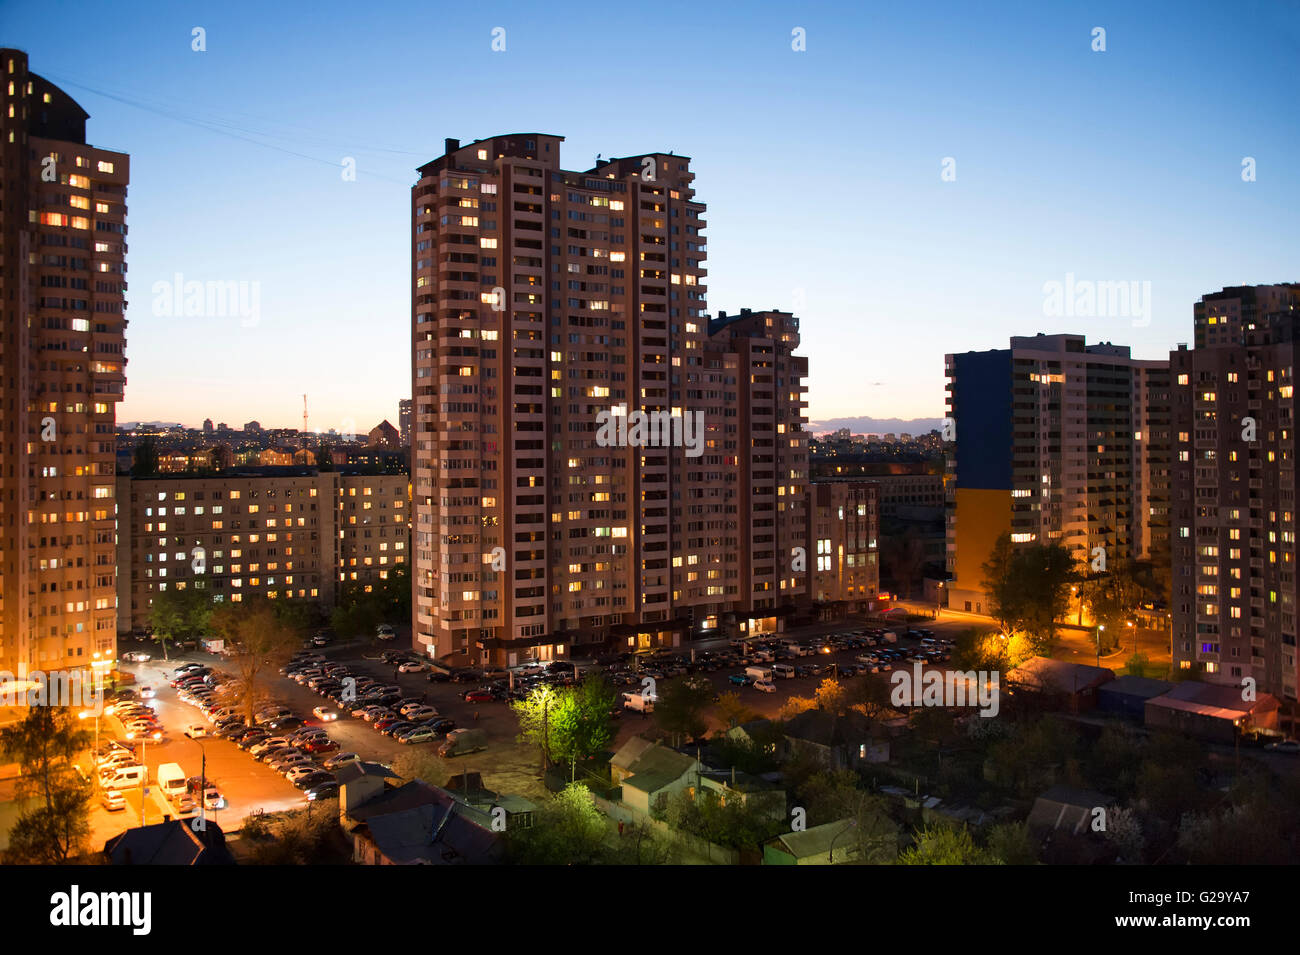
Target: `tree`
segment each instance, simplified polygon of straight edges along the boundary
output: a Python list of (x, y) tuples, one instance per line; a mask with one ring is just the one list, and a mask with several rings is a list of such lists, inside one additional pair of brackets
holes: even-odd
[(899, 855), (898, 863), (902, 865), (978, 865), (1001, 864), (1000, 860), (976, 844), (970, 833), (965, 827), (955, 828), (943, 825), (934, 825), (915, 831), (914, 844)]
[(592, 675), (582, 680), (576, 687), (566, 688), (561, 695), (551, 735), (554, 755), (561, 760), (567, 760), (576, 767), (576, 761), (593, 759), (605, 751), (615, 736), (612, 713), (618, 703), (614, 689), (602, 676)]
[(556, 690), (546, 685), (538, 686), (524, 699), (511, 704), (520, 724), (519, 740), (539, 746), (544, 769), (557, 762), (567, 762), (576, 767), (576, 761), (592, 758), (604, 752), (614, 737), (612, 714), (616, 704), (614, 689), (602, 677), (594, 676), (583, 680), (577, 687)]
[(845, 701), (848, 706), (862, 712), (869, 720), (880, 720), (886, 718), (893, 710), (891, 699), (891, 685), (883, 680), (866, 678), (849, 683), (845, 691)]
[(152, 437), (148, 436), (141, 439), (134, 450), (131, 471), (133, 477), (148, 477), (157, 475), (159, 468), (159, 459), (156, 445)]
[(169, 586), (154, 596), (150, 610), (150, 620), (153, 638), (159, 643), (166, 661), (168, 644), (200, 639), (207, 634), (214, 605), (205, 578), (197, 577), (185, 587)]
[(993, 858), (1006, 865), (1034, 865), (1039, 863), (1037, 848), (1025, 822), (1008, 822), (995, 825), (989, 831), (987, 838), (988, 851)]
[(694, 795), (684, 790), (670, 797), (663, 811), (663, 817), (670, 827), (696, 836), (717, 845), (734, 848), (755, 848), (767, 839), (784, 831), (788, 824), (784, 818), (775, 819), (759, 807), (751, 807), (747, 800), (734, 799), (724, 802), (716, 790), (707, 788), (696, 791)]
[(734, 691), (729, 691), (721, 694), (715, 708), (718, 716), (727, 728), (732, 728), (759, 718), (760, 714), (742, 701), (738, 693)]
[(1002, 634), (1010, 634), (1018, 629), (1023, 616), (1022, 595), (1015, 587), (1013, 564), (1014, 554), (1010, 533), (1003, 533), (997, 539), (987, 561), (982, 566), (985, 577), (981, 585), (987, 596), (989, 616), (998, 622)]
[(1037, 652), (1048, 655), (1054, 642), (1056, 623), (1068, 610), (1069, 588), (1074, 577), (1073, 561), (1069, 550), (1060, 544), (1041, 544), (1013, 545), (1009, 533), (1003, 533), (997, 540), (988, 560), (983, 566), (985, 577), (982, 585), (988, 595), (990, 615), (996, 619), (1006, 635), (1023, 630)]
[(882, 571), (893, 578), (905, 598), (910, 598), (915, 581), (920, 575), (925, 563), (924, 543), (915, 529), (909, 526), (903, 533), (882, 536), (880, 552)]
[(606, 851), (604, 843), (609, 831), (606, 820), (596, 808), (590, 792), (580, 784), (571, 783), (535, 813), (532, 827), (507, 830), (505, 837), (507, 857), (514, 864), (541, 865), (591, 864), (601, 861)]
[(1090, 607), (1096, 625), (1104, 625), (1106, 634), (1110, 639), (1110, 646), (1117, 646), (1129, 624), (1140, 608), (1146, 593), (1138, 579), (1138, 568), (1130, 561), (1115, 562), (1107, 573), (1089, 576), (1080, 582), (1081, 599)]
[(408, 567), (403, 563), (389, 568), (385, 577), (368, 583), (351, 582), (342, 589), (338, 604), (331, 614), (331, 626), (342, 636), (366, 636), (373, 635), (379, 623), (397, 623), (410, 620), (410, 580)]
[(239, 699), (245, 712), (247, 725), (251, 725), (268, 671), (273, 674), (287, 661), (301, 644), (303, 634), (291, 619), (286, 620), (276, 602), (259, 596), (237, 602), (226, 602), (215, 606), (210, 619), (212, 630), (224, 639), (238, 679)]
[(699, 738), (707, 730), (708, 724), (704, 714), (712, 704), (715, 693), (711, 683), (700, 677), (677, 677), (661, 684), (654, 708), (654, 718), (657, 725), (673, 739), (673, 745), (679, 745), (684, 738)]
[(8, 761), (18, 762), (21, 770), (15, 792), (20, 798), (40, 801), (21, 813), (10, 834), (10, 845), (4, 861), (14, 864), (60, 864), (79, 854), (90, 832), (89, 815), (90, 786), (76, 773), (73, 762), (77, 753), (89, 745), (91, 738), (70, 708), (36, 706), (18, 723), (0, 730), (0, 744)]

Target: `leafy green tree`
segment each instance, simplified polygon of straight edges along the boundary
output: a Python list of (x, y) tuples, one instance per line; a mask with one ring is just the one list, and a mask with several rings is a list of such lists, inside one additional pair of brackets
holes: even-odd
[(172, 585), (153, 596), (150, 612), (152, 638), (158, 642), (166, 661), (168, 644), (201, 639), (208, 634), (211, 616), (213, 611), (212, 592), (207, 587), (207, 580), (203, 577), (197, 577), (182, 588)]
[(1073, 561), (1070, 551), (1058, 543), (1013, 545), (1008, 532), (1000, 535), (988, 560), (983, 566), (985, 576), (983, 586), (988, 596), (990, 613), (1008, 635), (1023, 630), (1038, 653), (1050, 654), (1056, 636), (1056, 621), (1064, 617), (1069, 606), (1069, 589), (1074, 578)]
[(71, 709), (34, 705), (21, 721), (0, 731), (0, 744), (7, 760), (18, 763), (21, 770), (16, 788), (16, 796), (36, 802), (21, 813), (10, 834), (10, 844), (4, 862), (14, 864), (59, 864), (67, 862), (82, 852), (90, 832), (89, 807), (91, 788), (74, 770), (75, 756), (89, 745), (91, 738)]
[(604, 861), (608, 851), (605, 845), (609, 832), (608, 823), (595, 806), (591, 794), (584, 786), (571, 783), (537, 811), (531, 827), (507, 830), (505, 837), (508, 860), (515, 864), (528, 865), (587, 865)]
[(1024, 822), (1009, 822), (995, 825), (989, 830), (987, 841), (988, 853), (1004, 865), (1034, 865), (1039, 863), (1037, 846)]
[(902, 865), (980, 865), (1001, 864), (1002, 860), (995, 857), (988, 851), (978, 846), (966, 827), (956, 828), (944, 825), (932, 825), (916, 831), (914, 835), (914, 844), (899, 854), (898, 863)]
[(708, 725), (705, 713), (712, 704), (715, 693), (711, 683), (702, 678), (689, 676), (671, 679), (660, 683), (654, 709), (654, 718), (657, 725), (673, 739), (673, 745), (679, 745), (683, 738), (697, 738), (703, 735)]
[(729, 800), (724, 803), (716, 790), (705, 788), (694, 792), (682, 791), (670, 797), (662, 813), (664, 819), (670, 827), (689, 833), (717, 845), (733, 848), (757, 848), (761, 843), (785, 830), (788, 824), (784, 818), (775, 820), (759, 807), (751, 807), (746, 800)]
[(617, 698), (614, 689), (602, 676), (592, 675), (584, 679), (575, 687), (567, 688), (562, 692), (552, 734), (553, 754), (558, 760), (568, 760), (571, 764), (596, 757), (605, 752), (615, 736), (615, 730), (612, 714), (616, 706)]
[(538, 686), (525, 698), (512, 704), (520, 726), (519, 740), (538, 746), (542, 754), (543, 770), (555, 763), (568, 763), (576, 766), (576, 761), (590, 759), (605, 751), (615, 735), (612, 713), (616, 704), (615, 690), (601, 677), (593, 676), (584, 680), (577, 686), (558, 690), (546, 685)]

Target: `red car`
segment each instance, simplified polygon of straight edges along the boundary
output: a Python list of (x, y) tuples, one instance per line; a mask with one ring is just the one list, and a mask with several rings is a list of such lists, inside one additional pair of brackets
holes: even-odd
[(313, 755), (334, 752), (340, 748), (338, 743), (332, 740), (325, 739), (321, 740), (315, 740), (306, 744), (304, 748), (307, 752)]
[(475, 689), (467, 692), (464, 696), (465, 701), (473, 703), (480, 703), (491, 702), (494, 698), (490, 691), (483, 689)]

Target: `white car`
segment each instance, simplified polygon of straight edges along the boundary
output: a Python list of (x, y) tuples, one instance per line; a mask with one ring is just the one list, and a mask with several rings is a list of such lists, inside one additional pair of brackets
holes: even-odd
[(318, 768), (312, 763), (304, 763), (285, 772), (285, 776), (288, 781), (293, 783), (310, 774), (318, 771)]
[(416, 673), (421, 672), (426, 668), (423, 663), (415, 661), (412, 661), (401, 664), (398, 668), (398, 673)]
[(122, 660), (127, 662), (142, 663), (150, 661), (152, 658), (151, 654), (141, 651), (131, 651), (122, 655)]
[(391, 713), (391, 711), (385, 707), (377, 706), (368, 706), (361, 712), (361, 718), (367, 722), (373, 722)]
[(769, 681), (756, 681), (753, 685), (754, 688), (765, 693), (774, 693), (776, 690), (775, 684)]
[(318, 706), (312, 709), (313, 716), (325, 722), (337, 720), (338, 716), (338, 712), (331, 708), (323, 706)]
[(253, 746), (247, 751), (254, 757), (259, 757), (267, 751), (276, 748), (289, 745), (288, 740), (283, 737), (271, 737)]
[(195, 723), (188, 725), (183, 728), (183, 734), (187, 737), (194, 739), (203, 738), (209, 736), (207, 728), (204, 724)]
[(141, 699), (151, 699), (156, 697), (156, 692), (152, 686), (141, 686), (139, 693)]

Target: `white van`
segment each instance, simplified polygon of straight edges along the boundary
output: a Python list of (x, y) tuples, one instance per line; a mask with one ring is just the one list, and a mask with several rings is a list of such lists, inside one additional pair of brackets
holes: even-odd
[(771, 668), (772, 678), (794, 678), (796, 674), (794, 668), (787, 664), (774, 664)]
[(772, 670), (765, 667), (750, 666), (746, 668), (745, 675), (751, 678), (756, 682), (770, 682), (772, 675)]
[(655, 703), (657, 697), (653, 695), (645, 696), (639, 692), (627, 692), (623, 694), (623, 704), (624, 708), (647, 714), (653, 712)]
[(135, 788), (142, 786), (146, 777), (146, 769), (143, 765), (132, 764), (116, 767), (101, 774), (100, 780), (101, 788), (105, 790), (115, 790)]

